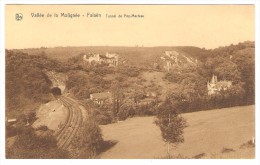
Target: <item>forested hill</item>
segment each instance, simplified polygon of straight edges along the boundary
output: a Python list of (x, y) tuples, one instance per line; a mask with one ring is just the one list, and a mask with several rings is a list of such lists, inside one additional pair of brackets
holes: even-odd
[(13, 117), (22, 113), (33, 111), (35, 109), (37, 109), (39, 104), (49, 101), (51, 98), (50, 92), (51, 82), (43, 71), (47, 70), (62, 71), (66, 71), (60, 62), (53, 60), (51, 60), (47, 57), (43, 55), (39, 56), (31, 55), (33, 56), (28, 56), (28, 54), (20, 52), (15, 52), (6, 50), (6, 108), (8, 117), (13, 115)]
[[(115, 70), (106, 66), (89, 67), (83, 67), (79, 64), (79, 60), (71, 60), (83, 53), (93, 52), (98, 53), (103, 53), (107, 52), (114, 53), (118, 53), (120, 57), (129, 61), (129, 64), (136, 64), (133, 66), (124, 67), (119, 69), (120, 75), (127, 81), (124, 83), (128, 84), (127, 77), (138, 77), (139, 73), (148, 71), (153, 72), (152, 67), (143, 67), (142, 65), (152, 65), (167, 50), (173, 50), (185, 54), (185, 56), (198, 59), (198, 65), (194, 66), (182, 66), (176, 69), (166, 72), (162, 69), (157, 71), (163, 72), (165, 79), (163, 81), (179, 84), (184, 95), (192, 101), (196, 98), (207, 99), (207, 81), (210, 80), (213, 74), (217, 75), (219, 80), (227, 80), (232, 81), (233, 85), (232, 89), (230, 93), (225, 93), (226, 98), (232, 98), (231, 101), (223, 101), (224, 98), (220, 98), (217, 104), (226, 103), (221, 107), (250, 104), (254, 104), (255, 83), (254, 74), (255, 63), (254, 59), (255, 53), (255, 42), (244, 42), (236, 45), (231, 45), (210, 50), (193, 47), (96, 47), (69, 47), (47, 48), (33, 49), (11, 50), (6, 50), (6, 102), (7, 114), (14, 115), (18, 112), (29, 111), (36, 108), (41, 103), (49, 101), (51, 97), (50, 91), (51, 83), (45, 73), (46, 70), (66, 73), (71, 78), (67, 83), (72, 82), (71, 91), (77, 91), (79, 98), (88, 98), (91, 91), (87, 91), (89, 86), (93, 92), (102, 91), (110, 89), (112, 82), (103, 78), (116, 72)], [(85, 77), (92, 77), (86, 81)], [(211, 106), (208, 106), (203, 109), (212, 108)], [(197, 99), (197, 103), (202, 102)], [(213, 101), (217, 102), (215, 97)]]
[[(206, 109), (219, 108), (231, 106), (254, 104), (255, 100), (255, 59), (254, 61), (255, 53), (255, 46), (254, 42), (244, 42), (236, 45), (232, 45), (224, 47), (220, 47), (216, 49), (210, 50), (205, 51), (203, 55), (201, 55), (205, 57), (200, 59), (201, 63), (196, 67), (192, 67), (190, 66), (186, 67), (178, 68), (167, 73), (165, 77), (168, 81), (180, 84), (182, 91), (181, 91), (184, 96), (188, 96), (190, 102), (192, 107), (190, 111), (193, 109)], [(211, 80), (213, 74), (216, 75), (219, 81), (232, 81), (232, 86), (226, 91), (222, 91), (220, 95), (208, 96), (206, 85), (207, 87), (207, 82)]]
[(245, 97), (244, 101), (248, 104), (253, 104), (255, 100), (255, 42), (251, 42), (247, 41), (249, 42), (240, 43), (237, 45), (233, 45), (222, 47), (212, 50), (207, 53), (207, 57), (204, 63), (205, 69), (208, 71), (209, 75), (215, 73), (220, 79), (225, 80), (229, 80), (236, 84), (241, 83), (241, 87), (244, 91), (244, 97)]

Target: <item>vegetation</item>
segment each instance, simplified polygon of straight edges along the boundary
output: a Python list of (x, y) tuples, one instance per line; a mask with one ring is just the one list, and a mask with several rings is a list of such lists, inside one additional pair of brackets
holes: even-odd
[(35, 111), (39, 104), (49, 102), (52, 98), (50, 92), (51, 82), (48, 78), (44, 72), (45, 68), (47, 70), (67, 71), (62, 66), (60, 62), (53, 60), (48, 59), (45, 55), (35, 56), (29, 56), (27, 54), (20, 52), (7, 51), (6, 52), (6, 108), (7, 116), (16, 117), (21, 114), (30, 112)]
[(157, 114), (157, 118), (155, 122), (160, 128), (162, 137), (165, 142), (167, 142), (168, 146), (168, 155), (170, 155), (170, 144), (174, 144), (176, 146), (180, 143), (184, 143), (183, 131), (186, 126), (187, 128), (187, 124), (185, 119), (180, 116), (179, 111), (183, 106), (182, 99), (176, 93), (175, 99), (171, 101), (167, 99), (158, 109)]
[[(78, 99), (82, 100), (88, 98), (91, 93), (107, 91), (111, 91), (115, 93), (113, 84), (117, 81), (120, 85), (120, 91), (124, 96), (124, 100), (134, 99), (135, 104), (131, 105), (135, 111), (135, 115), (151, 114), (154, 115), (154, 111), (146, 112), (141, 112), (146, 109), (141, 106), (136, 106), (138, 101), (143, 99), (136, 99), (134, 92), (126, 93), (127, 89), (134, 88), (138, 85), (144, 87), (145, 82), (141, 80), (134, 80), (134, 83), (129, 83), (130, 78), (138, 78), (143, 71), (152, 71), (154, 63), (158, 63), (159, 56), (163, 54), (165, 50), (174, 50), (194, 59), (199, 59), (197, 65), (192, 65), (185, 63), (165, 73), (165, 80), (179, 85), (186, 100), (187, 106), (183, 112), (187, 112), (234, 106), (239, 105), (247, 105), (254, 104), (254, 42), (244, 42), (237, 45), (232, 45), (209, 50), (192, 47), (156, 47), (152, 48), (138, 47), (133, 48), (129, 47), (73, 47), (63, 48), (59, 47), (55, 48), (26, 49), (22, 50), (32, 56), (24, 55), (17, 59), (18, 54), (23, 54), (16, 50), (13, 52), (7, 51), (7, 72), (10, 72), (10, 66), (16, 65), (14, 73), (17, 69), (21, 70), (15, 59), (19, 62), (19, 58), (29, 62), (23, 67), (33, 72), (30, 76), (34, 79), (40, 79), (38, 84), (35, 88), (44, 90), (35, 92), (36, 97), (45, 101), (50, 100), (50, 97), (40, 95), (48, 95), (50, 84), (48, 84), (48, 79), (42, 71), (42, 69), (51, 69), (53, 70), (67, 72), (68, 80), (66, 83), (66, 89)], [(83, 52), (92, 52), (99, 53), (114, 52), (120, 54), (120, 64), (118, 68), (109, 67), (105, 64), (101, 64), (93, 66), (87, 63), (82, 60)], [(219, 80), (227, 80), (232, 81), (232, 87), (227, 91), (223, 91), (218, 95), (212, 96), (208, 96), (206, 86), (207, 82), (213, 74), (217, 75)], [(6, 95), (11, 99), (7, 99), (7, 106), (9, 110), (18, 109), (24, 107), (23, 103), (32, 101), (28, 99), (16, 94), (17, 97), (12, 99), (10, 93)], [(6, 78), (14, 83), (23, 75), (19, 73), (15, 76), (10, 76)], [(123, 109), (120, 113), (121, 118), (124, 119), (127, 113)], [(113, 108), (116, 114), (119, 113), (119, 103)], [(24, 87), (32, 85), (22, 83), (17, 85)], [(163, 66), (158, 66), (156, 71), (162, 71)], [(144, 89), (149, 89), (157, 84), (151, 84)], [(46, 57), (54, 58), (64, 62), (62, 63), (48, 58)], [(14, 88), (6, 91), (11, 91), (20, 93)], [(154, 89), (159, 93), (162, 88)], [(33, 63), (37, 58), (37, 66)], [(34, 104), (43, 101), (33, 101)], [(11, 104), (16, 101), (20, 104)], [(14, 58), (8, 58), (15, 54)], [(18, 77), (15, 81), (12, 77)], [(19, 99), (24, 98), (23, 102)], [(6, 75), (13, 75), (11, 73)], [(31, 82), (38, 82), (33, 80)]]
[(83, 124), (83, 126), (79, 131), (76, 138), (74, 139), (73, 140), (72, 145), (72, 149), (73, 157), (76, 158), (95, 158), (95, 157), (98, 153), (99, 149), (100, 150), (103, 140), (100, 128), (99, 127), (95, 121), (95, 117), (94, 119), (93, 116), (89, 116), (85, 121)]
[[(176, 149), (172, 148), (172, 158), (176, 158), (179, 153), (184, 157), (193, 158), (196, 156), (199, 158), (211, 158), (211, 154), (215, 153), (217, 154), (215, 158), (221, 158), (223, 154), (221, 152), (223, 148), (231, 148), (235, 150), (235, 152), (226, 153), (226, 158), (232, 159), (233, 158), (255, 158), (255, 149), (248, 146), (244, 149), (239, 148), (241, 145), (252, 139), (254, 135), (254, 129), (255, 121), (254, 122), (255, 105), (243, 106), (228, 108), (217, 109), (209, 111), (203, 111), (184, 114), (180, 115), (186, 119), (189, 126), (184, 129), (184, 143), (180, 143)], [(167, 154), (167, 144), (163, 141), (159, 127), (154, 124), (154, 116), (149, 117), (135, 117), (120, 123), (102, 126), (102, 132), (104, 136), (104, 140), (108, 140), (112, 139), (118, 141), (117, 145), (107, 152), (104, 153), (99, 157), (104, 158), (124, 158), (129, 159), (133, 158), (137, 159), (164, 158), (169, 158)], [(125, 151), (123, 152), (117, 152), (119, 151)]]
[[(156, 123), (161, 129), (163, 139), (169, 144), (176, 144), (184, 142), (183, 129), (187, 126), (185, 120), (178, 114), (189, 112), (242, 105), (250, 105), (255, 103), (255, 85), (254, 42), (246, 42), (210, 50), (193, 47), (156, 47), (152, 48), (138, 47), (91, 47), (27, 49), (21, 50), (6, 50), (6, 111), (7, 117), (18, 117), (18, 125), (32, 124), (36, 119), (35, 111), (40, 105), (54, 99), (53, 94), (61, 95), (60, 88), (51, 88), (52, 83), (46, 73), (47, 71), (64, 72), (68, 78), (66, 82), (66, 92), (79, 100), (87, 107), (91, 109), (92, 118), (87, 119), (74, 142), (74, 158), (92, 158), (97, 155), (103, 142), (102, 135), (97, 124), (108, 124), (120, 120), (124, 120), (129, 117), (154, 115), (158, 118)], [(34, 130), (30, 128), (15, 128), (8, 125), (7, 137), (17, 136), (14, 145), (13, 149), (8, 149), (7, 154), (10, 158), (17, 158), (21, 157), (28, 158), (59, 158), (68, 157), (67, 153), (57, 148), (54, 137), (48, 135), (43, 137), (36, 135), (35, 131), (47, 131), (46, 127), (42, 126)], [(165, 50), (174, 50), (199, 61), (197, 64), (183, 63), (166, 72), (158, 61)], [(94, 52), (98, 53), (113, 52), (120, 54), (119, 67), (110, 67), (106, 64), (88, 64), (82, 60), (83, 52)], [(207, 83), (214, 73), (220, 80), (232, 81), (232, 86), (227, 90), (222, 90), (213, 95), (208, 95)], [(88, 100), (91, 93), (110, 91), (112, 95), (112, 102), (108, 102), (98, 105)], [(145, 79), (143, 74), (155, 71), (165, 75), (160, 84), (153, 79)], [(156, 96), (148, 96), (150, 91), (155, 92)], [(174, 84), (176, 88), (168, 88), (168, 84)], [(167, 90), (167, 99), (161, 96), (163, 91), (165, 96)], [(24, 146), (27, 142), (29, 146)]]
[(37, 159), (44, 158), (42, 159), (65, 158), (69, 158), (69, 155), (67, 151), (62, 150), (57, 147), (57, 142), (55, 138), (50, 134), (49, 134), (42, 136), (37, 135), (34, 129), (30, 127), (20, 127), (19, 132), (18, 130), (19, 134), (15, 137), (15, 141), (14, 143), (11, 147), (7, 147), (6, 150), (6, 156), (7, 158), (18, 159)]
[[(211, 109), (254, 104), (254, 100), (255, 96), (254, 92), (255, 88), (254, 75), (254, 42), (246, 42), (236, 45), (232, 45), (225, 47), (219, 48), (212, 50), (204, 51), (204, 58), (202, 59), (203, 63), (200, 63), (196, 66), (185, 66), (171, 71), (165, 75), (165, 79), (171, 82), (179, 84), (180, 91), (184, 97), (184, 99), (186, 102), (186, 107), (183, 112), (189, 112), (203, 110), (207, 110)], [(212, 95), (208, 95), (206, 86), (208, 80), (210, 80), (213, 74), (217, 75), (219, 80), (226, 80), (232, 82), (232, 86), (227, 90), (221, 90), (218, 94)]]

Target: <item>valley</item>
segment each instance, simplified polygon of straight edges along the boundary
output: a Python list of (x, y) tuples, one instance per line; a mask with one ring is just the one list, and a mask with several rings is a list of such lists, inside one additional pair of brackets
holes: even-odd
[[(44, 157), (83, 158), (254, 158), (254, 152), (254, 103), (254, 53), (254, 42), (244, 42), (237, 45), (232, 45), (209, 50), (193, 47), (69, 47), (41, 48), (16, 50), (7, 50), (6, 55), (6, 92), (6, 101), (7, 156), (11, 158), (19, 158), (23, 154), (26, 158), (37, 157), (38, 152), (32, 152), (37, 150), (41, 154), (46, 153)], [(27, 143), (39, 148), (20, 149), (27, 146)], [(177, 148), (170, 149), (170, 145), (179, 144)], [(49, 149), (53, 153), (48, 153)]]

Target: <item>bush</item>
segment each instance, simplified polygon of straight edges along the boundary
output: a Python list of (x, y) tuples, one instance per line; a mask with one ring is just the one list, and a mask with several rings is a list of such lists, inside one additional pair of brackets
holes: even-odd
[(134, 114), (140, 116), (148, 116), (155, 115), (155, 111), (156, 103), (154, 102), (150, 102), (152, 103), (142, 105), (138, 105), (134, 110)]
[(118, 115), (118, 120), (123, 121), (121, 120), (126, 120), (129, 115), (127, 111), (128, 110), (124, 110), (120, 109), (120, 110), (117, 115)]
[(95, 158), (95, 157), (100, 149), (103, 142), (102, 133), (101, 135), (101, 130), (97, 124), (95, 120), (94, 116), (91, 115), (84, 121), (83, 126), (79, 131), (76, 137), (72, 141), (72, 149), (73, 157), (76, 158)]
[(140, 69), (139, 69), (135, 67), (124, 67), (126, 68), (121, 68), (119, 71), (120, 73), (126, 75), (130, 77), (137, 77), (140, 73)]
[(96, 115), (96, 120), (98, 124), (103, 125), (109, 124), (112, 123), (113, 120), (111, 115), (107, 113), (100, 113)]
[(37, 136), (33, 128), (29, 127), (23, 127), (15, 139), (14, 143), (10, 148), (6, 148), (6, 156), (7, 158), (18, 159), (35, 159), (46, 158), (50, 159), (55, 158), (69, 158), (69, 155), (67, 151), (62, 150), (57, 147), (57, 143), (56, 138), (51, 135), (41, 136)]

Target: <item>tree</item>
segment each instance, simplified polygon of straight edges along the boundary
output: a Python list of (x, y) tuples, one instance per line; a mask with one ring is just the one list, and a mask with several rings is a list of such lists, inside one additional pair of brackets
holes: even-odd
[(125, 101), (122, 105), (121, 103), (120, 109), (118, 113), (118, 120), (125, 120), (129, 117), (131, 116), (132, 117), (135, 113), (134, 108), (133, 110), (134, 105), (134, 101), (133, 101), (129, 99), (125, 99), (124, 101)]
[(245, 83), (243, 87), (245, 90), (245, 94), (244, 99), (246, 104), (254, 104), (255, 96), (255, 67), (254, 56), (255, 49), (251, 48), (246, 49), (242, 50), (241, 50), (234, 53), (234, 63), (236, 63), (240, 72), (241, 72), (241, 80)]
[(95, 121), (95, 119), (90, 113), (90, 115), (84, 122), (82, 127), (77, 134), (76, 138), (73, 139), (72, 143), (72, 147), (74, 155), (74, 157), (79, 158), (92, 158), (96, 156), (100, 148), (103, 141), (101, 130)]
[(122, 90), (122, 88), (119, 81), (115, 80), (112, 84), (111, 87), (112, 95), (113, 109), (114, 117), (118, 117), (117, 116), (124, 101), (124, 94)]
[(232, 81), (233, 84), (236, 84), (241, 81), (241, 74), (239, 70), (238, 71), (238, 66), (234, 63), (231, 61), (226, 61), (222, 63), (215, 68), (215, 72), (218, 76), (220, 79), (225, 80)]
[(168, 97), (166, 100), (163, 104), (159, 106), (157, 113), (157, 117), (156, 122), (155, 120), (156, 125), (160, 127), (161, 133), (163, 139), (167, 144), (167, 149), (168, 155), (170, 155), (170, 145), (173, 144), (176, 148), (179, 143), (183, 143), (184, 141), (183, 131), (186, 126), (187, 128), (187, 123), (185, 119), (180, 115), (179, 111), (183, 106), (182, 100), (179, 94), (177, 94), (174, 96), (176, 100), (170, 100)]
[(178, 92), (181, 92), (185, 97), (185, 99), (189, 99), (187, 100), (191, 101), (196, 98), (199, 98), (207, 94), (207, 89), (205, 87), (207, 82), (205, 78), (199, 74), (195, 72), (191, 73), (187, 73), (183, 75), (185, 75), (185, 77), (181, 82), (181, 86), (180, 84), (181, 91)]

